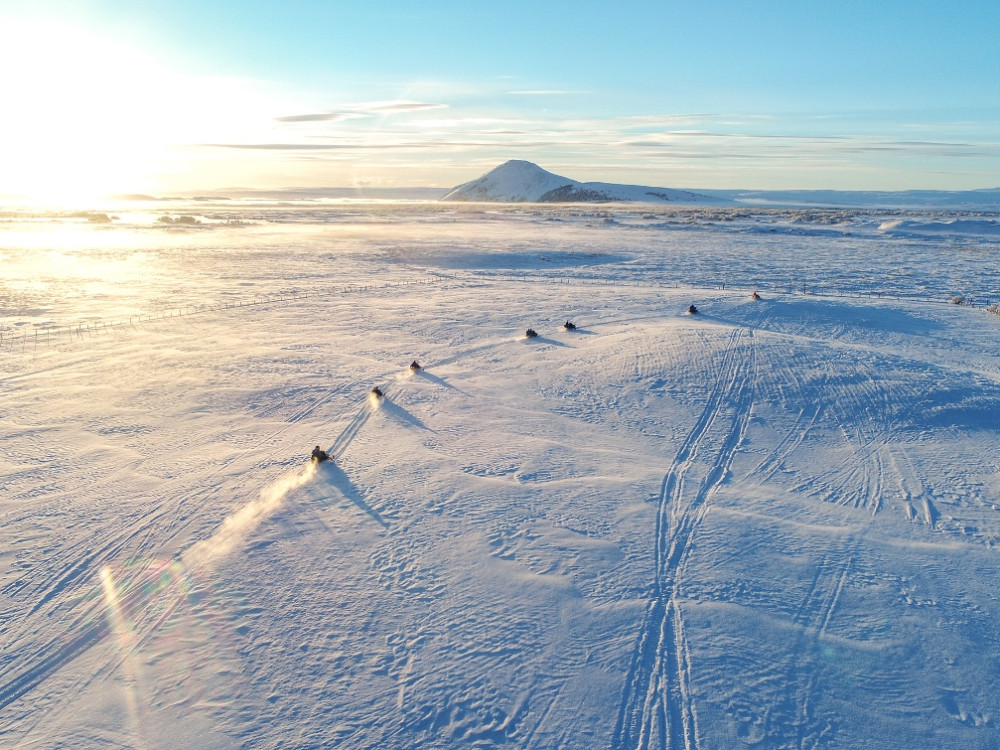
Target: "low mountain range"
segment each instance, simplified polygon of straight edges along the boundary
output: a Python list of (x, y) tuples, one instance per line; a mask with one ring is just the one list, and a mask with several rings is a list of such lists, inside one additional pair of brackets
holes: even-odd
[(476, 180), (457, 186), (440, 200), (447, 201), (493, 202), (513, 203), (522, 202), (552, 203), (639, 202), (693, 205), (723, 205), (732, 202), (727, 199), (683, 190), (596, 182), (581, 182), (552, 173), (531, 162), (522, 160), (509, 160)]
[(552, 173), (529, 161), (510, 160), (474, 180), (453, 188), (423, 187), (392, 188), (363, 186), (343, 187), (291, 187), (270, 189), (228, 188), (200, 194), (196, 197), (184, 196), (157, 197), (142, 195), (118, 196), (119, 200), (155, 201), (174, 200), (270, 200), (317, 201), (327, 199), (481, 202), (506, 203), (606, 203), (615, 202), (685, 206), (736, 206), (766, 208), (814, 207), (819, 208), (901, 210), (964, 210), (984, 214), (991, 219), (1000, 214), (1000, 188), (965, 190), (916, 190), (894, 191), (866, 190), (809, 190), (706, 189), (690, 190), (597, 182), (581, 182)]
[(774, 191), (760, 190), (709, 189), (696, 192), (681, 189), (578, 181), (552, 173), (529, 161), (511, 159), (477, 179), (455, 187), (439, 199), (445, 201), (517, 203), (521, 202), (560, 203), (581, 202), (585, 203), (626, 202), (684, 205), (819, 207), (844, 208), (884, 208), (958, 209), (996, 212), (1000, 206), (1000, 188), (960, 191), (927, 190), (887, 191), (789, 190)]

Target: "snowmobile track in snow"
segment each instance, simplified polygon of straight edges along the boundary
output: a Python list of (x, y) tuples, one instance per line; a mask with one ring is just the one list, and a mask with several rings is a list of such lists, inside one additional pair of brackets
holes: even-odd
[[(53, 635), (24, 645), (33, 652), (33, 657), (25, 659), (25, 654), (6, 668), (0, 667), (0, 710), (24, 696), (53, 674), (110, 636), (112, 629), (106, 618), (107, 603), (100, 598), (84, 596), (68, 613), (69, 623)], [(55, 581), (47, 583), (26, 616), (6, 626), (7, 634), (21, 622), (28, 622), (30, 616), (48, 607), (57, 605), (67, 591), (77, 591), (102, 562), (114, 559), (129, 543), (138, 541), (138, 549), (132, 556), (140, 556), (143, 551), (153, 556), (153, 542), (160, 546), (177, 536), (192, 523), (198, 512), (218, 491), (213, 488), (192, 499), (199, 507), (196, 511), (165, 503), (163, 508), (136, 523), (128, 525), (99, 549), (84, 555), (82, 559), (68, 567)], [(160, 606), (149, 608), (147, 591), (161, 573), (161, 566), (152, 563), (144, 566), (128, 579), (119, 581), (117, 607), (128, 614), (135, 637), (133, 648), (138, 647), (167, 621), (183, 598), (175, 582), (155, 594)], [(356, 413), (334, 442), (333, 448), (340, 457), (375, 410), (367, 394), (360, 402)], [(332, 398), (336, 390), (324, 394), (295, 413), (291, 420), (299, 421)], [(7, 594), (30, 583), (28, 577), (4, 587)], [(71, 545), (63, 553), (76, 552), (78, 545)], [(171, 562), (180, 561), (184, 553), (178, 553)], [(18, 670), (16, 665), (29, 661), (29, 665)], [(220, 467), (215, 467), (207, 475), (215, 475)], [(143, 612), (151, 612), (152, 618), (143, 618)], [(389, 388), (383, 386), (382, 391), (388, 396)], [(157, 528), (164, 521), (168, 521), (165, 528)], [(74, 555), (64, 554), (71, 561)]]
[[(680, 600), (683, 569), (690, 551), (692, 538), (707, 510), (713, 492), (725, 480), (748, 427), (752, 404), (755, 367), (752, 332), (737, 328), (731, 335), (711, 393), (701, 415), (678, 450), (662, 483), (658, 504), (655, 538), (655, 582), (626, 681), (613, 738), (612, 750), (659, 748), (663, 750), (692, 750), (698, 747), (697, 715), (690, 696), (691, 665)], [(712, 463), (693, 493), (687, 490), (688, 475), (694, 473), (697, 459), (705, 458)], [(719, 429), (725, 429), (725, 435), (716, 444)], [(717, 444), (719, 448), (713, 457), (710, 450)]]

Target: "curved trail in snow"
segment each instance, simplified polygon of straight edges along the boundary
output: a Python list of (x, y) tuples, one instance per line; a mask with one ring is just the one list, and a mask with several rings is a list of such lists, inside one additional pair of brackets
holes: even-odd
[[(663, 750), (693, 749), (698, 747), (697, 712), (690, 696), (691, 665), (681, 606), (682, 573), (694, 534), (707, 511), (712, 494), (724, 482), (747, 429), (753, 401), (754, 355), (752, 332), (737, 328), (731, 335), (704, 410), (678, 450), (662, 482), (658, 505), (655, 538), (655, 583), (629, 669), (613, 737), (612, 750), (659, 748)], [(699, 481), (692, 476), (703, 463), (710, 462), (710, 468)], [(698, 482), (692, 490), (686, 485)]]
[[(114, 584), (114, 600), (95, 594), (81, 596), (71, 610), (69, 623), (49, 637), (35, 642), (31, 655), (21, 654), (18, 660), (0, 671), (0, 710), (25, 695), (52, 675), (115, 633), (110, 614), (130, 623), (133, 651), (162, 626), (185, 599), (184, 583), (192, 572), (209, 567), (236, 548), (257, 526), (278, 509), (287, 493), (315, 476), (316, 465), (308, 464), (283, 475), (259, 488), (258, 497), (226, 516), (211, 537), (195, 542), (168, 561), (154, 561)], [(41, 596), (21, 621), (27, 623), (30, 616), (52, 604), (70, 589), (79, 588), (83, 579), (99, 571), (105, 579), (112, 576), (106, 563), (97, 571), (96, 566), (115, 557), (132, 540), (141, 537), (139, 549), (154, 555), (153, 544), (160, 548), (190, 525), (198, 511), (181, 511), (182, 502), (167, 507), (129, 526), (98, 549), (72, 564), (52, 583), (47, 585)], [(337, 456), (341, 456), (379, 405), (370, 394), (366, 394), (353, 417), (332, 443)], [(293, 415), (293, 421), (301, 420), (333, 396), (329, 391)], [(216, 488), (201, 494), (199, 509), (216, 494)], [(71, 545), (64, 556), (73, 561), (77, 545)], [(24, 579), (7, 586), (22, 587), (30, 582)], [(380, 388), (388, 398), (392, 389), (386, 386)], [(108, 664), (100, 672), (110, 673)], [(166, 529), (159, 525), (167, 518)]]

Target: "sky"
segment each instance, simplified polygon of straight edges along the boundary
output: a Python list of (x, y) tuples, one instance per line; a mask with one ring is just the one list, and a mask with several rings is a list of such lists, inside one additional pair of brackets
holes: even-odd
[(247, 3), (228, 0), (0, 0), (0, 102), (0, 195), (67, 201), (112, 194), (178, 195), (230, 188), (343, 187), (450, 187), (476, 178), (508, 159), (525, 159), (572, 179), (684, 188), (791, 189), (970, 189), (1000, 187), (1000, 5), (993, 0), (838, 2), (703, 0), (644, 0), (611, 6), (608, 2), (425, 0), (418, 4), (316, 0)]

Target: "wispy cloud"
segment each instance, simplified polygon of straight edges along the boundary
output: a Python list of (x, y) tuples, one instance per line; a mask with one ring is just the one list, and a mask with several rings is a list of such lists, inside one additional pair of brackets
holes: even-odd
[(337, 113), (326, 113), (304, 114), (276, 117), (274, 121), (285, 123), (329, 122), (339, 122), (363, 116), (357, 113), (347, 113), (339, 112)]
[[(411, 184), (447, 186), (468, 180), (509, 158), (523, 158), (576, 179), (684, 187), (780, 187), (835, 186), (834, 174), (843, 186), (865, 174), (906, 175), (918, 167), (925, 173), (948, 160), (981, 161), (980, 174), (1000, 164), (1000, 145), (976, 138), (967, 131), (953, 141), (938, 133), (899, 125), (894, 129), (865, 130), (870, 118), (798, 116), (759, 112), (700, 111), (602, 115), (592, 111), (553, 105), (544, 98), (580, 93), (558, 89), (512, 88), (481, 95), (467, 92), (450, 100), (439, 96), (389, 98), (311, 109), (271, 118), (272, 127), (233, 141), (203, 139), (203, 147), (228, 150), (233, 161), (295, 175), (300, 184), (347, 184), (363, 178), (392, 183), (394, 173)], [(260, 158), (245, 162), (237, 153), (260, 153)]]
[(669, 114), (658, 114), (629, 116), (618, 118), (625, 128), (652, 128), (675, 127), (682, 125), (690, 125), (703, 123), (709, 121), (714, 121), (727, 116), (717, 113), (673, 113)]
[(537, 89), (530, 89), (526, 90), (517, 90), (509, 91), (507, 95), (516, 96), (577, 96), (589, 94), (589, 92), (582, 90)]
[(432, 103), (405, 101), (391, 101), (387, 102), (375, 102), (359, 105), (353, 111), (364, 112), (382, 113), (391, 112), (410, 112), (448, 108), (449, 105), (440, 103)]
[(287, 115), (275, 117), (273, 121), (284, 124), (319, 123), (333, 123), (368, 117), (378, 114), (408, 113), (449, 108), (447, 104), (409, 101), (387, 101), (363, 103), (344, 107), (336, 111)]
[(360, 144), (327, 144), (305, 143), (210, 143), (201, 145), (212, 148), (277, 151), (307, 151), (340, 150), (358, 148)]
[[(583, 119), (516, 119), (465, 117), (385, 123), (372, 127), (341, 128), (333, 132), (314, 131), (300, 139), (230, 143), (217, 142), (202, 144), (210, 147), (245, 150), (319, 152), (403, 149), (431, 154), (436, 148), (463, 149), (471, 155), (487, 151), (499, 152), (548, 151), (557, 158), (569, 150), (589, 150), (595, 164), (615, 153), (641, 154), (665, 161), (696, 158), (733, 159), (753, 158), (782, 160), (798, 158), (841, 158), (847, 155), (905, 154), (931, 156), (978, 156), (997, 152), (998, 148), (967, 141), (956, 142), (893, 139), (859, 134), (802, 135), (774, 130), (759, 133), (679, 127), (695, 116), (682, 114), (673, 118), (656, 118), (662, 127), (673, 120), (674, 127), (636, 128), (636, 118)], [(295, 119), (281, 118), (280, 122), (307, 123), (346, 123), (331, 112), (330, 116), (302, 115)], [(372, 111), (414, 112), (431, 107), (397, 103), (370, 106)]]

